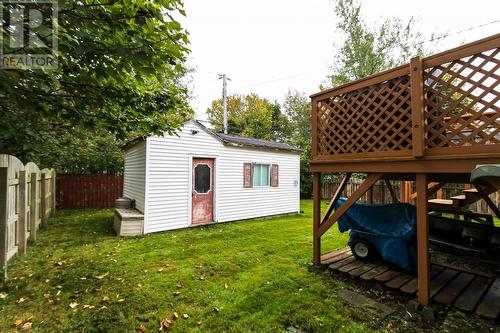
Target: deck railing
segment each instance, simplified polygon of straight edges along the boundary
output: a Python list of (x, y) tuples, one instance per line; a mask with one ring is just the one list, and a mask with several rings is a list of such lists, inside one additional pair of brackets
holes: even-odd
[(500, 34), (426, 58), (415, 57), (408, 64), (316, 94), (312, 96), (312, 117), (313, 135), (312, 140), (313, 162), (324, 160), (335, 162), (362, 160), (432, 158), (476, 156), (487, 157), (500, 154)]

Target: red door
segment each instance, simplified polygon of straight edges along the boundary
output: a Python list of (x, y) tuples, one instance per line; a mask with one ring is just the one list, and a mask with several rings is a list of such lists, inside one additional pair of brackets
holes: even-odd
[(213, 222), (213, 212), (214, 190), (214, 159), (193, 158), (192, 183), (192, 224), (204, 224)]

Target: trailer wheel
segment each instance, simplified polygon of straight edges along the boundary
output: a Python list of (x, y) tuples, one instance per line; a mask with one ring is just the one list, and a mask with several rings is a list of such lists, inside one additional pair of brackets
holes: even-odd
[(351, 242), (351, 250), (353, 254), (357, 259), (364, 260), (369, 260), (375, 258), (376, 254), (375, 255), (375, 250), (371, 243), (363, 239), (357, 239)]

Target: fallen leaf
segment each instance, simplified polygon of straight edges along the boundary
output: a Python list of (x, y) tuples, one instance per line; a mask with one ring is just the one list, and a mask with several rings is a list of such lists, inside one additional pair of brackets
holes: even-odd
[(144, 269), (143, 272), (146, 273), (148, 272), (148, 269)]
[(69, 305), (69, 306), (71, 309), (75, 309), (78, 305), (79, 304), (75, 302), (71, 302)]
[(220, 309), (218, 307), (214, 307), (213, 310), (215, 312), (220, 312)]
[(61, 290), (58, 290), (57, 294), (56, 292), (56, 296), (59, 296), (61, 294)]
[(60, 285), (58, 285), (54, 288), (61, 289), (62, 289), (62, 286)]
[(205, 277), (202, 273), (199, 277), (200, 280), (205, 280)]
[(83, 309), (91, 309), (95, 308), (95, 306), (87, 304), (85, 304), (84, 306), (83, 304)]
[(26, 302), (28, 299), (29, 298), (21, 297), (18, 299), (17, 299), (15, 303), (18, 304), (20, 304)]
[(22, 320), (18, 319), (16, 319), (12, 325), (13, 327), (17, 327), (21, 325), (23, 322)]
[(202, 321), (197, 321), (197, 325), (201, 325), (202, 323)]
[(226, 283), (224, 283), (224, 289), (228, 289), (228, 284)]
[(181, 288), (183, 288), (183, 285), (180, 283), (178, 283), (176, 287), (180, 289)]
[(111, 299), (107, 296), (105, 296), (102, 298), (102, 302), (105, 302), (110, 300)]
[(178, 313), (176, 312), (173, 313), (173, 318), (176, 319), (180, 318), (179, 317)]
[(118, 299), (117, 303), (118, 302), (124, 302), (124, 299)]
[(172, 321), (168, 319), (164, 319), (160, 321), (160, 324), (159, 331), (162, 331), (163, 329), (167, 330), (169, 329), (171, 324), (172, 324)]
[(180, 292), (178, 291), (176, 291), (172, 293), (174, 294), (172, 295), (176, 296), (180, 295)]
[(140, 288), (142, 288), (142, 284), (140, 283), (136, 285)]
[(0, 293), (0, 299), (7, 299), (5, 298), (9, 295), (6, 293)]
[(22, 327), (23, 331), (31, 331), (32, 329), (32, 324), (31, 322), (27, 322), (23, 324)]
[(35, 274), (33, 273), (32, 273), (27, 276), (30, 277), (31, 277)]
[(95, 277), (98, 279), (102, 279), (108, 275), (110, 273), (108, 272), (106, 273)]
[(102, 306), (100, 309), (100, 310), (105, 309), (107, 309), (107, 306)]
[(156, 271), (160, 273), (164, 271), (164, 268), (160, 268)]
[(64, 263), (60, 261), (58, 262), (57, 262), (53, 265), (58, 266), (62, 266), (63, 264)]
[(189, 315), (185, 313), (184, 315), (183, 313), (183, 317), (186, 319), (189, 318)]
[(146, 331), (146, 327), (142, 324), (136, 329), (136, 332), (140, 333), (144, 333)]

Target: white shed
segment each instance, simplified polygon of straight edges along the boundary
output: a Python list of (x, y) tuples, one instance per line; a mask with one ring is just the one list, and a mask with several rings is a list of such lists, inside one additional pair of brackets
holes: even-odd
[(124, 196), (135, 200), (136, 211), (117, 211), (115, 227), (119, 235), (134, 235), (188, 227), (197, 225), (231, 221), (275, 215), (300, 212), (300, 150), (286, 144), (219, 133), (214, 133), (197, 121), (193, 120), (185, 123), (177, 135), (141, 138), (130, 142), (125, 149), (124, 186)]

